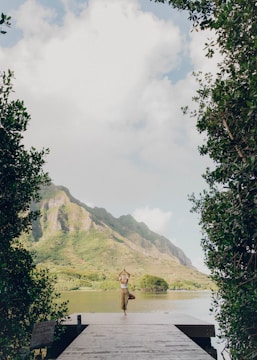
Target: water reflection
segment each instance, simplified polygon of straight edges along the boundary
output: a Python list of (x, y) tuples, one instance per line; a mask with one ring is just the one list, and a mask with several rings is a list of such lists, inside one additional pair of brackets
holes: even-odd
[[(128, 306), (128, 311), (133, 312), (145, 312), (168, 311), (176, 311), (190, 314), (195, 316), (199, 315), (201, 319), (208, 317), (210, 304), (210, 293), (208, 292), (171, 291), (165, 294), (155, 294), (139, 292), (135, 292), (136, 300), (130, 300)], [(62, 293), (62, 299), (64, 300), (69, 299), (69, 313), (78, 312), (120, 312), (120, 291), (71, 291)]]

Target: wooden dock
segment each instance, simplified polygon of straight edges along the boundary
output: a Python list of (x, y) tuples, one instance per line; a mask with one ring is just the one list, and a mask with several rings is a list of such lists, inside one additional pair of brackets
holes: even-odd
[[(81, 314), (81, 324), (88, 325), (80, 334), (60, 355), (57, 359), (60, 360), (102, 359), (107, 360), (115, 359), (138, 360), (161, 359), (170, 360), (214, 360), (211, 356), (187, 336), (183, 331), (183, 327), (197, 338), (198, 331), (201, 338), (215, 336), (214, 326), (196, 319), (187, 315), (166, 312), (162, 313), (157, 313), (130, 313), (126, 316), (119, 313), (85, 313)], [(78, 314), (72, 314), (69, 320), (66, 321), (66, 325), (73, 325), (77, 324), (77, 318)]]

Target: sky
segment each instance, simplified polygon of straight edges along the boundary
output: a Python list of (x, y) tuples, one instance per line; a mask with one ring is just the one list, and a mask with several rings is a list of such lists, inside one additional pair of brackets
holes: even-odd
[(191, 214), (192, 203), (187, 198), (193, 193), (198, 196), (206, 185), (201, 177), (210, 163), (209, 159), (199, 155), (198, 148), (205, 138), (196, 131), (196, 119), (183, 115), (181, 107), (188, 105), (192, 109), (196, 106), (192, 101), (198, 86), (192, 75), (192, 71), (215, 72), (217, 59), (206, 59), (204, 50), (206, 39), (213, 35), (206, 32), (192, 31), (192, 25), (187, 18), (188, 14), (176, 11), (167, 5), (145, 0), (2, 0), (0, 11), (12, 16), (12, 25), (7, 34), (0, 36), (0, 70), (14, 70), (14, 97), (23, 100), (31, 118), (24, 140), (27, 147), (34, 146), (38, 149), (49, 148), (51, 153), (46, 157), (45, 171), (48, 171), (53, 183), (67, 187), (73, 196), (89, 206), (103, 207), (115, 217), (130, 214), (137, 220), (146, 223), (150, 229), (166, 237), (174, 244), (182, 249), (200, 271), (208, 271), (204, 265), (204, 255), (200, 244), (202, 235), (197, 214)]

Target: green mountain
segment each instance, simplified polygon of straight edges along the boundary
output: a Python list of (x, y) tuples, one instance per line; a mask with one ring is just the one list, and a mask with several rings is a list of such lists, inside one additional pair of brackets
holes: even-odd
[(131, 274), (131, 285), (135, 288), (139, 288), (141, 277), (146, 274), (154, 275), (164, 278), (171, 288), (204, 289), (210, 287), (210, 282), (207, 276), (196, 270), (181, 249), (172, 244), (168, 239), (153, 232), (143, 223), (139, 223), (130, 215), (115, 218), (103, 208), (91, 208), (74, 198), (66, 188), (62, 186), (51, 185), (42, 189), (40, 203), (32, 205), (34, 209), (40, 209), (41, 217), (33, 224), (31, 233), (23, 237), (25, 244), (36, 253), (36, 261), (39, 266), (46, 266), (57, 276), (59, 290), (65, 290), (79, 288), (117, 288), (117, 274), (125, 267)]

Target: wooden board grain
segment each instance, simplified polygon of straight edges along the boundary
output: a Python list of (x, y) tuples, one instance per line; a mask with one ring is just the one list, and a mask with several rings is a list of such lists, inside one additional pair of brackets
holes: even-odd
[[(108, 360), (112, 359), (141, 360), (157, 359), (184, 360), (213, 360), (212, 357), (197, 345), (171, 322), (171, 317), (166, 314), (130, 314), (126, 317), (119, 314), (82, 314), (83, 323), (87, 317), (89, 325), (64, 351), (58, 358), (58, 360), (104, 359)], [(185, 317), (181, 322), (187, 321)]]

